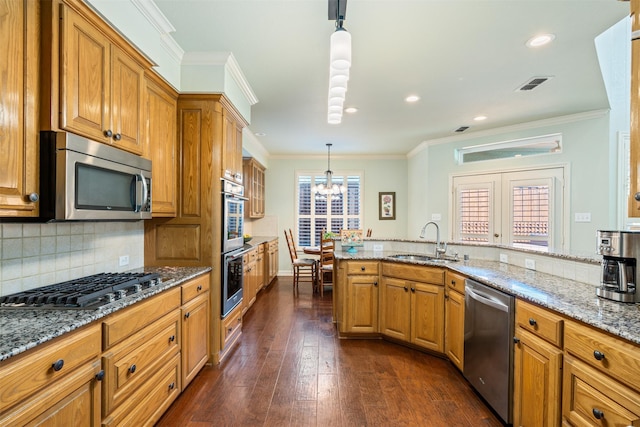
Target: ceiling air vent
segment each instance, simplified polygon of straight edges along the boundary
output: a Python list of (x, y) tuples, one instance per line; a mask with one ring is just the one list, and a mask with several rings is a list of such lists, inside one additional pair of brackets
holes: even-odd
[(551, 78), (552, 77), (534, 77), (522, 85), (516, 90), (518, 91), (529, 91), (534, 89)]
[(454, 131), (457, 132), (458, 132), (458, 133), (466, 131), (468, 128), (469, 130), (469, 126), (462, 126), (458, 128)]

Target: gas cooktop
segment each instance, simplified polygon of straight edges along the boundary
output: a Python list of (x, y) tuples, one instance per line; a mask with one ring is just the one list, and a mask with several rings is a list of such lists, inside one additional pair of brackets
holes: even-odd
[(82, 309), (89, 310), (102, 308), (107, 305), (131, 295), (137, 294), (162, 283), (161, 275), (154, 273), (101, 273), (94, 275), (29, 290), (0, 297), (0, 307), (11, 308), (45, 308)]

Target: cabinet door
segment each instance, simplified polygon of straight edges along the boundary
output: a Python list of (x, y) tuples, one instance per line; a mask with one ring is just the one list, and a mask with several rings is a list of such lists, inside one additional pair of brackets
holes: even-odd
[(343, 332), (360, 333), (378, 333), (378, 276), (366, 276), (348, 276), (346, 297), (347, 301), (346, 322), (346, 330)]
[(382, 294), (381, 298), (380, 327), (381, 332), (385, 335), (408, 342), (410, 339), (410, 326), (411, 318), (410, 309), (411, 301), (409, 289), (409, 284), (404, 280), (386, 277), (382, 277), (381, 282), (381, 290)]
[(542, 340), (525, 330), (518, 327), (515, 334), (518, 341), (514, 349), (514, 426), (529, 426), (552, 427), (560, 425), (562, 362), (563, 358), (562, 351), (556, 347)]
[(234, 139), (233, 141), (234, 145), (233, 150), (233, 167), (235, 180), (239, 183), (243, 183), (244, 179), (243, 175), (242, 160), (242, 126), (238, 123), (234, 123), (235, 127), (234, 131), (235, 133)]
[(111, 142), (111, 138), (106, 137), (104, 133), (110, 129), (110, 70), (109, 66), (110, 54), (110, 44), (107, 38), (94, 27), (68, 8), (64, 6), (61, 42), (62, 61), (61, 68), (61, 81), (60, 96), (61, 108), (60, 127), (64, 129), (79, 133), (101, 142)]
[(136, 154), (142, 154), (142, 139), (141, 135), (143, 106), (142, 101), (142, 92), (144, 75), (143, 68), (123, 52), (115, 46), (111, 46), (111, 127), (113, 144), (123, 149)]
[(153, 182), (152, 186), (153, 196), (153, 217), (175, 217), (177, 213), (177, 157), (176, 152), (177, 148), (177, 102), (176, 98), (150, 79), (146, 79), (145, 84), (144, 152), (143, 156), (152, 160), (153, 174)]
[(235, 162), (236, 144), (236, 131), (235, 133), (236, 126), (234, 121), (230, 114), (225, 110), (223, 110), (223, 139), (221, 161), (222, 166), (221, 175), (224, 178), (231, 180), (235, 180), (235, 171), (236, 173), (234, 162)]
[(37, 148), (38, 144), (36, 126), (37, 111), (35, 110), (38, 78), (38, 14), (39, 2), (23, 1), (4, 2), (0, 20), (0, 44), (3, 48), (3, 54), (0, 60), (0, 104), (3, 111), (0, 115), (0, 156), (2, 163), (0, 170), (0, 216), (17, 216), (26, 217), (38, 215), (37, 204), (29, 199), (30, 194), (37, 195), (38, 189)]
[(456, 367), (462, 371), (464, 367), (464, 311), (465, 305), (464, 296), (457, 292), (449, 290), (448, 295), (445, 301), (445, 353)]
[(411, 342), (425, 348), (442, 353), (444, 349), (444, 287), (442, 286), (420, 283), (410, 283), (411, 295)]
[(258, 254), (256, 261), (256, 292), (260, 291), (264, 286), (265, 282), (264, 271), (264, 252)]
[(182, 307), (182, 391), (189, 384), (208, 360), (209, 352), (208, 344), (209, 338), (209, 293), (207, 292), (199, 296)]
[[(640, 217), (640, 201), (635, 200), (635, 196), (640, 190), (640, 38), (631, 42), (632, 55), (631, 98), (630, 148), (630, 191), (628, 205), (628, 213), (629, 217)], [(634, 22), (640, 22), (640, 18), (636, 17)]]

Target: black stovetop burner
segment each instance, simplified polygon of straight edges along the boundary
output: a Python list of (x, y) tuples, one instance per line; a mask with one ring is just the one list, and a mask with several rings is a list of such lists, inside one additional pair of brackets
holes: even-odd
[(29, 290), (9, 295), (0, 296), (0, 307), (27, 308), (63, 308), (96, 309), (123, 298), (140, 292), (144, 290), (162, 283), (160, 275), (155, 273), (102, 273), (94, 275)]

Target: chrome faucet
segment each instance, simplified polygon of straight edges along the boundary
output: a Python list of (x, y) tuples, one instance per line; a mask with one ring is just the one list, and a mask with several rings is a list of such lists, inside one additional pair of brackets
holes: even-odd
[(440, 258), (440, 255), (445, 255), (447, 248), (447, 244), (446, 242), (442, 244), (440, 241), (439, 227), (436, 222), (430, 221), (425, 224), (422, 229), (419, 237), (424, 240), (425, 236), (425, 232), (428, 225), (433, 224), (436, 228), (436, 235), (435, 256), (436, 258)]

